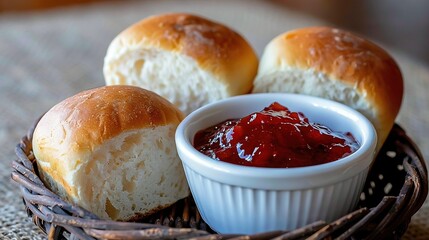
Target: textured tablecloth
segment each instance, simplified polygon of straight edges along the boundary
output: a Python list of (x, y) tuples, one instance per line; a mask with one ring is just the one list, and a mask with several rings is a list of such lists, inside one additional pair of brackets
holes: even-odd
[[(103, 58), (109, 43), (121, 30), (142, 18), (158, 13), (175, 11), (196, 13), (229, 25), (241, 33), (252, 43), (259, 55), (268, 41), (278, 34), (294, 28), (313, 25), (326, 25), (321, 21), (302, 16), (273, 3), (258, 1), (146, 1), (133, 2), (123, 1), (49, 11), (24, 15), (0, 15), (0, 239), (44, 239), (45, 237), (32, 223), (26, 215), (17, 186), (10, 179), (10, 162), (15, 159), (14, 148), (20, 138), (38, 117), (52, 106), (63, 99), (83, 90), (104, 85), (102, 73)], [(402, 69), (405, 79), (405, 99), (397, 121), (417, 143), (426, 159), (429, 160), (429, 98), (426, 92), (429, 87), (429, 68), (411, 60), (384, 46), (393, 54)], [(429, 204), (425, 203), (421, 210), (414, 216), (404, 239), (429, 239)]]

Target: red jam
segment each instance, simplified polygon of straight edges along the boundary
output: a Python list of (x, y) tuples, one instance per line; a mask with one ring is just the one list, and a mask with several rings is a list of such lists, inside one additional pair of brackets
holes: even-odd
[(253, 113), (241, 119), (227, 120), (204, 130), (199, 131), (194, 138), (194, 145), (197, 150), (214, 159), (236, 164), (248, 166), (278, 168), (289, 168), (316, 165), (334, 161), (349, 155), (358, 149), (359, 145), (350, 132), (345, 133), (335, 132), (327, 127), (317, 123), (310, 122), (302, 113), (292, 111), (276, 102), (260, 112)]

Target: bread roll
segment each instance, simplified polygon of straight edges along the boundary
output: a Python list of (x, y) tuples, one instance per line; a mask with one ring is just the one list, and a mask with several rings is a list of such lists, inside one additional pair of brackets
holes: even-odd
[(254, 85), (253, 92), (285, 92), (306, 94), (334, 100), (345, 104), (364, 114), (375, 126), (378, 136), (378, 143), (377, 150), (381, 147), (392, 127), (401, 105), (403, 93), (403, 80), (399, 67), (388, 53), (378, 46), (371, 42), (346, 31), (327, 27), (310, 27), (287, 32), (273, 39), (266, 47), (263, 53)]
[(177, 126), (183, 117), (181, 112), (173, 105), (166, 100), (152, 92), (137, 87), (127, 86), (108, 86), (82, 92), (63, 101), (56, 105), (45, 114), (37, 125), (33, 135), (33, 149), (43, 182), (61, 197), (90, 211), (104, 219), (121, 220), (131, 220), (149, 215), (155, 211), (168, 206), (180, 199), (188, 196), (189, 192), (183, 169), (175, 148), (174, 135)]
[(205, 104), (231, 96), (249, 93), (252, 87), (252, 83), (257, 71), (258, 59), (253, 49), (245, 39), (229, 28), (218, 23), (200, 17), (187, 14), (166, 14), (147, 18), (131, 26), (118, 35), (109, 46), (104, 61), (104, 76), (107, 85), (114, 85), (123, 84), (139, 86), (155, 92), (164, 97), (174, 104), (183, 112), (187, 114)]

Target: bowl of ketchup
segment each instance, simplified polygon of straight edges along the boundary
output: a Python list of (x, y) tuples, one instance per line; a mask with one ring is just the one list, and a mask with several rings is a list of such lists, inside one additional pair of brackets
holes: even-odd
[(250, 234), (276, 230), (291, 230), (319, 220), (330, 222), (352, 211), (356, 206), (371, 164), (375, 157), (376, 133), (371, 123), (361, 114), (345, 105), (333, 101), (304, 95), (277, 93), (264, 93), (237, 96), (204, 106), (187, 116), (178, 127), (176, 131), (176, 141), (178, 153), (181, 159), (191, 191), (202, 217), (213, 230), (220, 233)]

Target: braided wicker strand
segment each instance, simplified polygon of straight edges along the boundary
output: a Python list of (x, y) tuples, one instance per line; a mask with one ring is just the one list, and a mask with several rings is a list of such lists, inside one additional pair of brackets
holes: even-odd
[(178, 202), (170, 208), (161, 211), (141, 222), (119, 222), (103, 220), (86, 210), (62, 200), (45, 186), (38, 176), (36, 161), (32, 153), (31, 140), (34, 127), (30, 129), (28, 133), (16, 147), (17, 160), (12, 162), (12, 170), (11, 177), (19, 185), (28, 214), (39, 228), (46, 233), (49, 239), (150, 239), (251, 239), (325, 239), (329, 238), (344, 239), (356, 238), (361, 239), (398, 239), (404, 234), (412, 217), (422, 205), (428, 193), (428, 185), (427, 170), (421, 153), (413, 142), (399, 126), (395, 125), (387, 141), (381, 150), (369, 175), (357, 209), (335, 221), (329, 223), (318, 221), (292, 231), (276, 231), (250, 235), (225, 235), (214, 233), (202, 219), (191, 196)]

